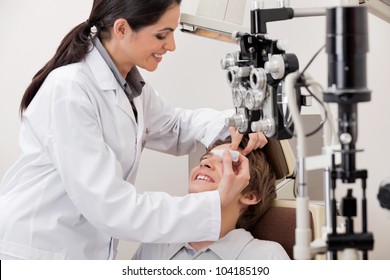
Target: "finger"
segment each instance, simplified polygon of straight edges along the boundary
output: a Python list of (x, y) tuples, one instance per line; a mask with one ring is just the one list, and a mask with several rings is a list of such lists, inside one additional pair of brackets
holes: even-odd
[(223, 159), (223, 174), (229, 174), (233, 173), (233, 171), (232, 160), (231, 155), (229, 150), (224, 150)]
[(249, 134), (249, 140), (247, 145), (243, 151), (242, 152), (245, 156), (253, 150), (264, 147), (268, 142), (267, 138), (265, 136), (262, 132), (256, 132), (258, 133), (253, 133)]
[(258, 133), (253, 133), (249, 134), (249, 140), (247, 144), (242, 153), (244, 154), (242, 155), (247, 155), (249, 153), (253, 150), (258, 148)]
[(265, 133), (259, 132), (257, 133), (258, 141), (257, 139), (258, 147), (256, 148), (262, 148), (268, 143), (268, 139), (267, 138), (264, 134)]
[(249, 140), (247, 145), (246, 146), (242, 151), (241, 153), (245, 156), (246, 155), (252, 151), (252, 150), (256, 149), (256, 140), (250, 138), (250, 140)]
[[(250, 179), (249, 172), (249, 162), (248, 158), (240, 154), (239, 159), (239, 165), (236, 170), (236, 175), (239, 176), (245, 176), (249, 183), (249, 177)], [(245, 187), (247, 184), (246, 182)]]
[(237, 173), (233, 172), (233, 168), (231, 160), (231, 156), (229, 151), (225, 149), (223, 159), (223, 164), (224, 170), (222, 179), (218, 187), (219, 194), (220, 194), (222, 210), (233, 202), (236, 203), (236, 202), (240, 195), (242, 190), (248, 185), (250, 179), (249, 168), (249, 164), (248, 159), (239, 154), (239, 161), (240, 169)]
[(231, 142), (230, 148), (233, 150), (238, 150), (239, 145), (243, 137), (243, 136), (236, 128), (232, 127), (230, 128), (229, 128), (231, 136), (232, 141)]

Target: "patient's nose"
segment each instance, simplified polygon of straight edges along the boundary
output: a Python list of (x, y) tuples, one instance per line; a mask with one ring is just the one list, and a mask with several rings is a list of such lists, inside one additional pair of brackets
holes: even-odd
[(218, 162), (218, 158), (216, 156), (212, 156), (207, 158), (202, 159), (200, 163), (200, 167), (204, 167), (212, 169), (215, 169), (215, 164), (217, 160)]

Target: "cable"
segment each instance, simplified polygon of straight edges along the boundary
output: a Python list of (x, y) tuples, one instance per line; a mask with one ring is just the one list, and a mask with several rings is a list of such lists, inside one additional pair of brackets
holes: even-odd
[[(316, 101), (320, 104), (323, 109), (324, 113), (324, 117), (318, 127), (316, 128), (312, 131), (306, 134), (305, 133), (305, 137), (310, 137), (314, 135), (320, 131), (323, 127), (325, 122), (328, 121), (328, 111), (323, 102), (310, 90), (308, 85), (304, 83), (303, 86)], [(297, 135), (290, 130), (289, 127), (285, 127), (285, 128), (289, 134), (295, 137), (297, 137)]]
[[(331, 111), (328, 103), (322, 103), (322, 105), (324, 109), (324, 114), (325, 114), (326, 111), (327, 117), (327, 126), (325, 126), (325, 120), (324, 123), (324, 146), (330, 146), (335, 144), (336, 142), (336, 130), (334, 126), (333, 119), (332, 111)], [(323, 91), (323, 90), (322, 86), (317, 82), (312, 79), (310, 75), (305, 76), (305, 84), (314, 90), (312, 92), (319, 100), (322, 95)], [(322, 117), (323, 121), (325, 119), (325, 115), (322, 116)]]
[(325, 47), (327, 45), (325, 45), (321, 47), (315, 54), (311, 59), (303, 70), (300, 75), (301, 77), (303, 76), (305, 72), (311, 64), (319, 54)]

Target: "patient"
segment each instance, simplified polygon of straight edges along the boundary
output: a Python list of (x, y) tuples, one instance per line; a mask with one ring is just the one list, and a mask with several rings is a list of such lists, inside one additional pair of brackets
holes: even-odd
[[(152, 244), (142, 243), (134, 255), (132, 259), (144, 259), (199, 260), (230, 260), (237, 259), (246, 260), (253, 259), (260, 260), (279, 259), (283, 260), (290, 259), (281, 245), (275, 242), (256, 239), (248, 232), (269, 208), (276, 197), (275, 186), (275, 174), (267, 160), (265, 155), (262, 150), (257, 149), (245, 156), (249, 159), (250, 171), (250, 181), (248, 185), (243, 191), (240, 197), (237, 197), (237, 203), (230, 210), (229, 216), (222, 216), (222, 223), (227, 230), (220, 233), (220, 239), (216, 241), (195, 242), (175, 244)], [(229, 149), (230, 145), (230, 137), (224, 140), (218, 140), (207, 149), (206, 154), (202, 156), (199, 165), (192, 169), (190, 176), (189, 193), (209, 191), (217, 189), (219, 183), (222, 178), (223, 167), (222, 158), (212, 153), (213, 149)], [(245, 136), (239, 147), (245, 147), (247, 140)]]

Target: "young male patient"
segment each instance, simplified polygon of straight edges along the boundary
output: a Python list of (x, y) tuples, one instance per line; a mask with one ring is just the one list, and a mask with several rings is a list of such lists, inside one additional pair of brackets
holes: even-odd
[[(275, 186), (275, 174), (267, 160), (265, 155), (262, 150), (256, 149), (245, 156), (249, 159), (250, 173), (250, 181), (247, 187), (243, 191), (236, 204), (231, 207), (229, 215), (222, 216), (222, 223), (227, 230), (220, 233), (220, 239), (216, 241), (195, 242), (176, 244), (150, 244), (142, 243), (135, 254), (132, 259), (145, 259), (200, 260), (217, 260), (252, 259), (261, 260), (276, 259), (283, 260), (290, 259), (281, 245), (275, 242), (256, 239), (251, 235), (249, 231), (266, 211), (267, 211), (276, 197)], [(209, 191), (217, 189), (219, 183), (222, 178), (223, 170), (223, 165), (221, 157), (213, 153), (213, 150), (219, 149), (224, 150), (230, 148), (230, 137), (224, 140), (218, 140), (206, 150), (206, 154), (202, 156), (199, 165), (192, 169), (190, 176), (189, 192), (192, 193)], [(245, 137), (239, 146), (245, 147), (247, 140)]]

